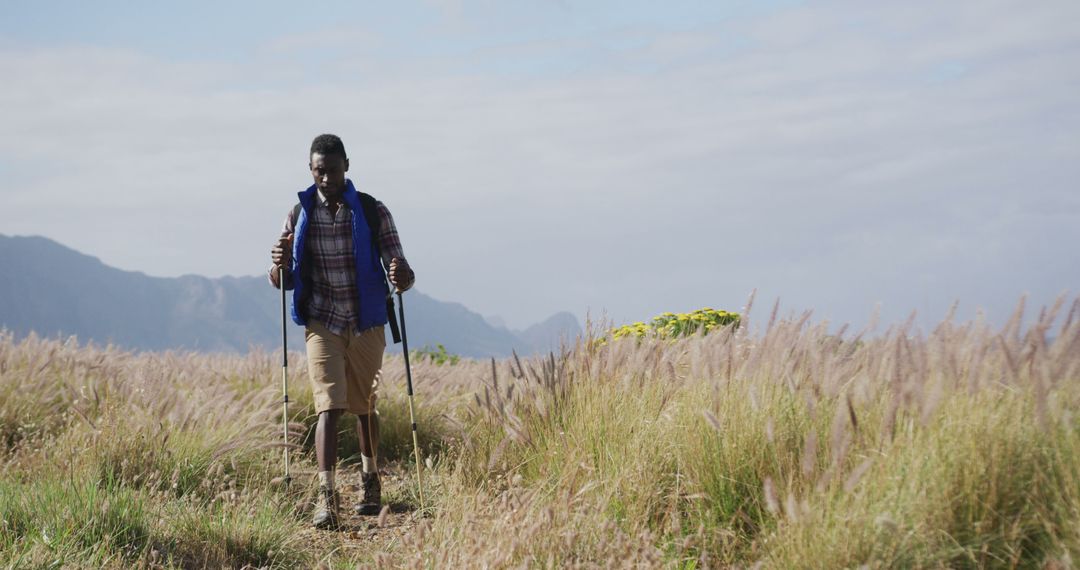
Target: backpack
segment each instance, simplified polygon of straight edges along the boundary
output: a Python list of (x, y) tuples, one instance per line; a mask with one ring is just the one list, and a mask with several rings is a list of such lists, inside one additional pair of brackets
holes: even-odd
[[(381, 220), (377, 210), (377, 200), (369, 194), (358, 192), (362, 211), (371, 234), (370, 239), (380, 253), (381, 261), (381, 248), (378, 240), (379, 230), (381, 226)], [(388, 282), (386, 304), (388, 319), (394, 345), (401, 343), (401, 337), (396, 315), (392, 291), (393, 287)], [(302, 206), (298, 201), (292, 212), (292, 221), (294, 225), (298, 222), (300, 212)]]

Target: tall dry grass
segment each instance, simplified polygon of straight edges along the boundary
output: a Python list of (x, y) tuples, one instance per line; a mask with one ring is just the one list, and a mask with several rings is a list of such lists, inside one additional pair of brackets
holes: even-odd
[[(37, 567), (59, 562), (74, 566), (296, 566), (327, 560), (338, 566), (427, 567), (718, 567), (821, 568), (866, 567), (1069, 567), (1080, 552), (1080, 299), (1048, 307), (1025, 326), (1021, 308), (1005, 327), (948, 319), (925, 333), (908, 321), (881, 331), (833, 331), (807, 314), (780, 318), (776, 309), (758, 325), (674, 341), (622, 339), (602, 346), (588, 339), (549, 357), (414, 365), (424, 451), (430, 460), (425, 489), (433, 506), (406, 538), (330, 555), (299, 538), (308, 516), (302, 509), (313, 418), (302, 357), (292, 357), (292, 439), (299, 456), (300, 483), (289, 494), (272, 482), (281, 473), (279, 357), (258, 351), (244, 356), (175, 353), (141, 354), (35, 338), (0, 341), (0, 565)], [(383, 457), (408, 461), (411, 451), (401, 358), (388, 357), (382, 380)], [(345, 424), (346, 458), (355, 442)]]
[(1080, 303), (1061, 300), (1023, 328), (1021, 307), (1002, 330), (980, 321), (957, 323), (950, 318), (925, 334), (909, 321), (873, 335), (830, 333), (826, 323), (811, 324), (809, 314), (779, 319), (775, 309), (759, 331), (734, 330), (673, 342), (661, 339), (625, 340), (598, 347), (581, 346), (559, 358), (497, 364), (465, 416), (466, 431), (452, 466), (438, 517), (406, 549), (382, 555), (381, 563), (426, 566), (556, 567), (639, 566), (720, 567), (738, 565), (789, 568), (896, 567), (1068, 567), (1080, 548), (1080, 439), (1076, 412), (1080, 399)]
[[(243, 565), (289, 567), (317, 560), (317, 554), (296, 540), (310, 515), (304, 511), (311, 477), (310, 444), (315, 418), (303, 356), (292, 355), (290, 428), (297, 482), (288, 493), (276, 482), (282, 474), (280, 356), (256, 351), (244, 356), (172, 352), (136, 354), (111, 347), (83, 346), (74, 340), (43, 339), (32, 335), (17, 342), (7, 333), (0, 337), (0, 567), (72, 566), (77, 567), (239, 567)], [(400, 391), (384, 390), (383, 453), (388, 460), (411, 454), (411, 437)], [(444, 422), (438, 400), (418, 406), (423, 448), (435, 456), (447, 443), (439, 431)], [(356, 455), (355, 431), (345, 421), (341, 427), (345, 458)], [(442, 376), (420, 363), (418, 381), (425, 386)], [(386, 367), (386, 384), (404, 374), (400, 361)]]

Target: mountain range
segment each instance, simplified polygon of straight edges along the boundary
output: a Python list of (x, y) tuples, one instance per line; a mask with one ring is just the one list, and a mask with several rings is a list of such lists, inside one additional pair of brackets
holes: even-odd
[[(89, 341), (139, 350), (183, 350), (243, 352), (255, 347), (270, 349), (281, 347), (280, 292), (270, 286), (265, 276), (209, 278), (193, 275), (165, 278), (109, 267), (97, 259), (43, 237), (0, 236), (0, 257), (4, 270), (0, 274), (0, 327), (20, 337), (33, 332), (46, 336), (76, 336), (81, 343)], [(437, 300), (414, 289), (404, 294), (410, 349), (443, 344), (448, 352), (471, 357), (507, 356), (514, 350), (521, 354), (544, 352), (557, 346), (560, 338), (573, 339), (582, 331), (574, 315), (564, 312), (519, 332), (495, 325), (458, 303)], [(290, 349), (303, 350), (303, 329), (289, 321), (288, 333)]]

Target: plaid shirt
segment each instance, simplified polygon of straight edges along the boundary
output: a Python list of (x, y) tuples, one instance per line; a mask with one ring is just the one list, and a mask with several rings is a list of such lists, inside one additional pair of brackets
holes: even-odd
[[(307, 306), (307, 316), (325, 325), (327, 329), (340, 336), (347, 331), (358, 333), (357, 309), (358, 293), (356, 285), (355, 262), (353, 251), (352, 224), (353, 213), (346, 204), (339, 205), (336, 214), (332, 214), (327, 201), (319, 191), (314, 206), (310, 213), (306, 238), (306, 263), (310, 263), (313, 269), (311, 294)], [(391, 260), (395, 258), (405, 259), (399, 236), (391, 214), (383, 203), (376, 201), (376, 209), (380, 222), (380, 227), (377, 235), (378, 247), (384, 266), (388, 271)], [(290, 209), (282, 229), (283, 237), (294, 233), (295, 223)], [(285, 285), (291, 287), (291, 275)]]

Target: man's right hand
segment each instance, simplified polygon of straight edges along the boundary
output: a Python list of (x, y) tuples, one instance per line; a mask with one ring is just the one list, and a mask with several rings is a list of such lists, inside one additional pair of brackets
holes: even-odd
[(275, 266), (280, 267), (289, 268), (291, 263), (292, 245), (293, 233), (286, 236), (280, 237), (274, 245), (271, 251), (272, 262)]

